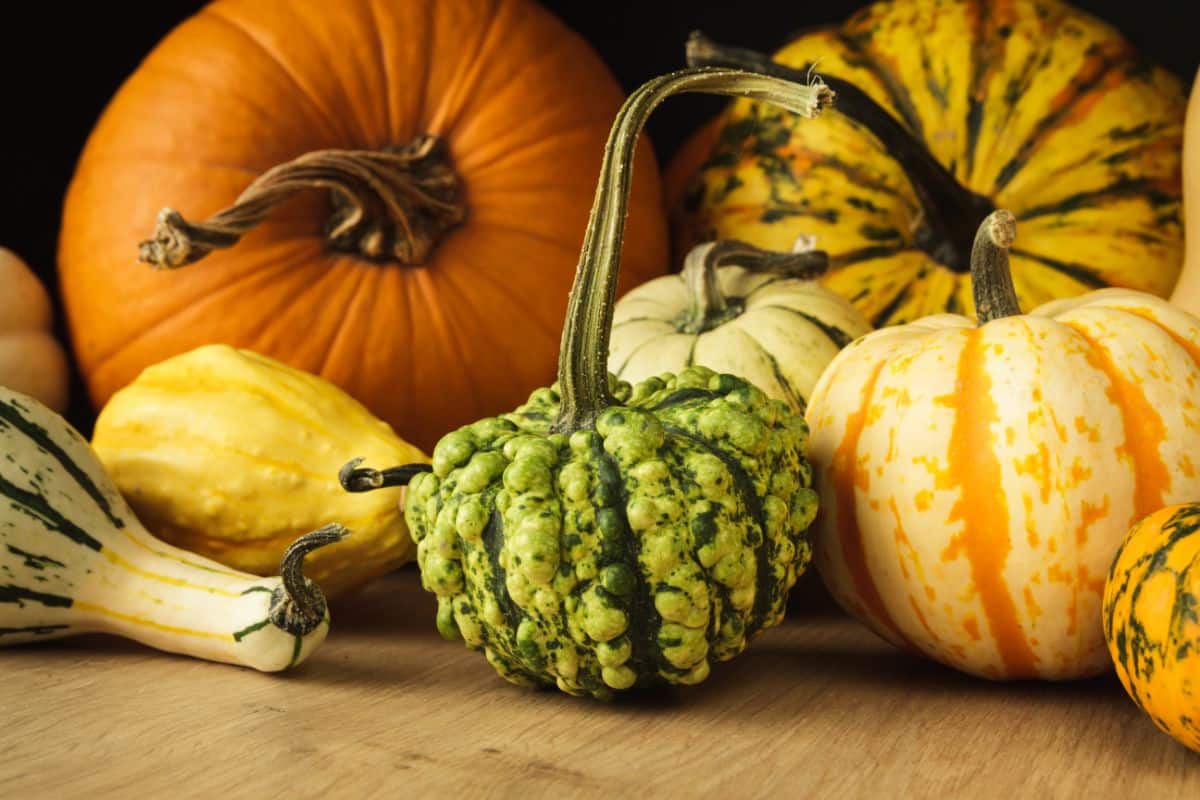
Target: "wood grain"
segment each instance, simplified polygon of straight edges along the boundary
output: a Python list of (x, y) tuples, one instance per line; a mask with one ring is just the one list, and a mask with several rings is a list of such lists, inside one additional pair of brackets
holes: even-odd
[(794, 608), (786, 624), (761, 636), (741, 658), (720, 667), (700, 689), (649, 692), (607, 704), (511, 687), (496, 677), (480, 655), (441, 640), (433, 629), (434, 603), (420, 589), (414, 570), (384, 578), (334, 608), (334, 633), (312, 660), (292, 673), (277, 677), (170, 656), (100, 636), (0, 652), (0, 784), (6, 797), (364, 797), (737, 796), (1052, 798), (1104, 797), (1193, 798), (1200, 796), (1200, 758), (1157, 731), (1127, 698), (1114, 677), (1067, 684), (994, 684), (975, 680), (896, 651), (825, 606)]

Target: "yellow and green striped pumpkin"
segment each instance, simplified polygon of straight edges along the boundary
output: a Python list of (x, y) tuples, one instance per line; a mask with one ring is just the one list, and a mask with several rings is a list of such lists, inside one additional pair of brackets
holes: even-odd
[[(994, 207), (1013, 210), (1022, 226), (1022, 241), (1012, 254), (1013, 280), (1023, 308), (1111, 285), (1167, 296), (1178, 276), (1182, 259), (1180, 152), (1185, 100), (1178, 78), (1143, 61), (1113, 28), (1057, 0), (886, 0), (863, 9), (840, 27), (806, 33), (773, 56), (789, 75), (803, 77), (812, 65), (838, 94), (833, 110), (817, 124), (798, 124), (794, 117), (751, 100), (736, 100), (718, 121), (696, 133), (714, 144), (685, 146), (682, 157), (694, 163), (707, 149), (707, 159), (696, 171), (687, 163), (671, 167), (674, 174), (695, 173), (677, 204), (676, 235), (681, 252), (700, 241), (735, 238), (769, 249), (784, 249), (805, 233), (833, 258), (825, 284), (853, 301), (877, 328), (944, 311), (971, 314), (969, 251), (976, 227)], [(694, 63), (752, 66), (758, 54), (692, 41), (688, 49)]]
[(1104, 630), (1118, 676), (1133, 700), (1145, 711), (1159, 728), (1190, 748), (1200, 752), (1200, 502), (1165, 507), (1140, 521), (1129, 533), (1114, 562), (1106, 586), (1103, 608)]

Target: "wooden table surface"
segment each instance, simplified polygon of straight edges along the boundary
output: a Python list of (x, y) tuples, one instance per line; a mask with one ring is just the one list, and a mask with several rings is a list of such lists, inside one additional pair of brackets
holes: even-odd
[(244, 797), (570, 797), (759, 796), (999, 798), (1200, 798), (1200, 758), (1157, 731), (1128, 699), (1114, 677), (1063, 684), (988, 684), (900, 653), (819, 601), (795, 604), (786, 624), (760, 636), (743, 656), (719, 668), (697, 689), (660, 691), (604, 703), (509, 686), (495, 675), (480, 654), (441, 640), (433, 629), (433, 603), (410, 568), (335, 604), (333, 634), (309, 662), (289, 674), (273, 676), (161, 654), (103, 636), (0, 651), (0, 798), (203, 797), (227, 800)]

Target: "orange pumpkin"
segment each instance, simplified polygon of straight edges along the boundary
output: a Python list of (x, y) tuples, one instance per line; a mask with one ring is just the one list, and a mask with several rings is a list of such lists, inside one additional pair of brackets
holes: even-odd
[[(156, 48), (116, 95), (88, 142), (67, 197), (60, 247), (61, 280), (74, 343), (93, 401), (99, 405), (147, 366), (208, 342), (253, 349), (329, 379), (357, 397), (409, 439), (428, 448), (447, 429), (512, 407), (554, 375), (562, 319), (610, 121), (623, 100), (619, 87), (587, 43), (529, 0), (218, 0), (178, 27)], [(668, 262), (660, 186), (651, 149), (643, 144), (638, 157), (622, 278), (626, 288), (664, 271)], [(169, 274), (138, 264), (138, 243), (152, 233), (156, 213), (174, 203), (142, 255), (164, 266), (180, 266), (209, 254), (203, 263)]]

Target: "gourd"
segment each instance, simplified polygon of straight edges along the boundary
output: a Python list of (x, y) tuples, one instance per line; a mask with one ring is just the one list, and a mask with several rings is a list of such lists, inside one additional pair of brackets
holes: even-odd
[(696, 242), (733, 237), (769, 249), (784, 249), (801, 234), (810, 236), (832, 261), (822, 283), (851, 300), (877, 328), (944, 311), (972, 314), (969, 256), (976, 228), (994, 208), (1010, 209), (1022, 225), (1022, 240), (1011, 254), (1013, 284), (1023, 308), (1113, 285), (1167, 296), (1176, 282), (1183, 254), (1180, 202), (1180, 146), (1185, 100), (1178, 78), (1146, 61), (1110, 26), (1057, 0), (1016, 0), (1000, 4), (974, 0), (886, 0), (863, 8), (842, 25), (804, 33), (772, 57), (696, 39), (689, 43), (689, 63), (747, 67), (802, 80), (813, 63), (838, 96), (836, 108), (819, 125), (807, 126), (752, 101), (738, 100), (727, 109), (718, 141), (677, 211), (677, 237), (685, 248)]
[(1200, 377), (1200, 321), (1157, 297), (1129, 290), (1109, 289), (1053, 302), (1021, 315), (1009, 276), (1007, 255), (1016, 235), (1013, 215), (998, 210), (985, 221), (974, 246), (972, 276), (979, 322), (956, 315), (939, 315), (870, 333), (842, 351), (819, 380), (808, 409), (812, 460), (824, 510), (814, 529), (815, 565), (835, 600), (885, 639), (970, 673), (991, 678), (1067, 679), (1095, 674), (1109, 668), (1100, 617), (1101, 597), (1109, 565), (1132, 522), (1170, 503), (1200, 496), (1200, 419), (1192, 396)]
[[(423, 450), (457, 425), (510, 408), (553, 377), (557, 339), (604, 137), (623, 93), (591, 46), (532, 0), (216, 0), (170, 33), (121, 87), (90, 136), (67, 193), (59, 250), (60, 281), (78, 362), (97, 409), (150, 364), (216, 342), (249, 349), (332, 381)], [(667, 235), (654, 156), (646, 142), (632, 193), (624, 289), (666, 271)], [(150, 237), (140, 255), (160, 270), (137, 264), (137, 243)]]
[(1132, 699), (1145, 711), (1159, 728), (1193, 750), (1200, 751), (1200, 687), (1195, 680), (1200, 672), (1200, 620), (1196, 612), (1200, 588), (1200, 504), (1193, 502), (1163, 508), (1141, 520), (1132, 528), (1117, 554), (1106, 583), (1103, 606), (1104, 634), (1119, 678)]
[(1191, 233), (1185, 239), (1184, 264), (1177, 284), (1171, 296), (1171, 301), (1193, 314), (1200, 314), (1200, 69), (1193, 84), (1186, 114), (1183, 148), (1183, 186), (1185, 229)]
[[(654, 684), (696, 684), (709, 674), (711, 662), (733, 658), (759, 630), (779, 622), (788, 590), (810, 560), (806, 530), (817, 508), (805, 452), (807, 433), (803, 418), (740, 378), (696, 366), (631, 385), (610, 378), (606, 363), (634, 144), (649, 112), (666, 96), (687, 91), (756, 96), (811, 116), (829, 99), (825, 89), (732, 70), (686, 70), (652, 80), (634, 92), (617, 116), (605, 155), (564, 327), (557, 385), (534, 391), (527, 403), (510, 413), (476, 422), (444, 436), (434, 449), (431, 470), (412, 475), (404, 513), (416, 542), (423, 585), (438, 596), (438, 630), (480, 651), (503, 677), (517, 684), (555, 685), (567, 693), (605, 697), (616, 691)], [(392, 483), (390, 474), (353, 464), (342, 476), (350, 491)]]
[(392, 429), (331, 383), (253, 352), (211, 344), (168, 359), (143, 371), (133, 383), (114, 394), (96, 421), (92, 445), (109, 475), (143, 524), (159, 539), (241, 571), (262, 575), (272, 574), (289, 544), (304, 532), (340, 521), (353, 528), (355, 536), (309, 555), (306, 572), (331, 598), (413, 559), (415, 549), (400, 511), (401, 489), (384, 490), (368, 497), (347, 497), (335, 479), (347, 453), (387, 463), (428, 461), (427, 457), (392, 433)]
[(771, 253), (741, 242), (726, 241), (699, 245), (688, 255), (681, 274), (660, 277), (630, 291), (615, 307), (608, 368), (619, 378), (634, 383), (665, 372), (674, 373), (694, 364), (745, 378), (769, 395), (803, 414), (804, 404), (822, 370), (843, 346), (872, 328), (849, 302), (811, 280), (827, 267), (827, 257), (821, 252)]
[(330, 620), (321, 590), (301, 573), (306, 553), (339, 540), (347, 531), (333, 524), (299, 538), (281, 558), (281, 577), (261, 578), (234, 571), (154, 539), (132, 514), (83, 438), (67, 422), (33, 398), (0, 387), (0, 563), (0, 646), (93, 632), (113, 633), (165, 651), (272, 672), (303, 662), (325, 638)]
[(49, 298), (44, 288), (25, 263), (9, 250), (0, 247), (0, 333), (0, 385), (31, 395), (54, 410), (61, 411), (66, 408), (69, 382), (67, 362), (63, 349), (51, 332), (51, 308)]

